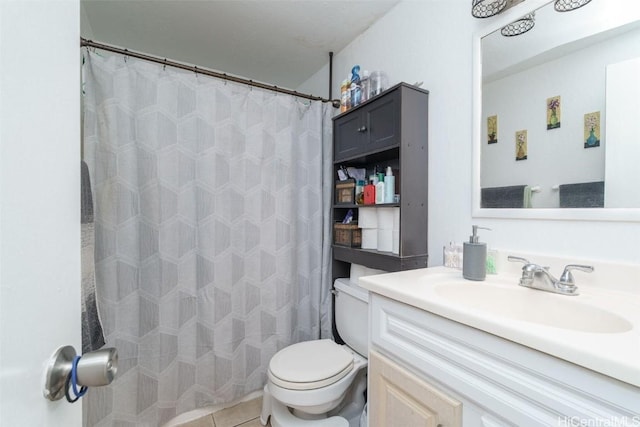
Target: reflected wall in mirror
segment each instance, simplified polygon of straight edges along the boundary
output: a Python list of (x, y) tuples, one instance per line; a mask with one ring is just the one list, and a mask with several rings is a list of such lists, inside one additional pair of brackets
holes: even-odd
[[(517, 208), (528, 207), (534, 210), (554, 208), (640, 208), (640, 167), (635, 166), (640, 158), (640, 45), (640, 0), (593, 0), (582, 8), (566, 13), (557, 13), (552, 2), (530, 1), (535, 8), (535, 28), (522, 35), (510, 38), (500, 35), (500, 20), (482, 36), (480, 44), (482, 75), (475, 80), (481, 85), (481, 101), (474, 102), (480, 113), (473, 116), (477, 120), (474, 152), (479, 158), (480, 173), (475, 173), (475, 208)], [(527, 131), (527, 158), (517, 160), (518, 141), (516, 135), (523, 130)], [(550, 101), (559, 98), (562, 116), (553, 123)], [(529, 11), (526, 1), (511, 12), (511, 19)], [(498, 142), (489, 144), (490, 133), (496, 131), (499, 136)], [(498, 129), (487, 129), (495, 115)], [(600, 118), (597, 129), (594, 120), (596, 111)], [(599, 132), (599, 143), (595, 143), (595, 132)]]

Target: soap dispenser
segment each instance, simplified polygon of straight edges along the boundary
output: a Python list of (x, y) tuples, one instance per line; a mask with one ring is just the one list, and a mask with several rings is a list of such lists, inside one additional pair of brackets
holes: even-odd
[(483, 281), (486, 277), (486, 269), (487, 247), (486, 243), (480, 242), (476, 231), (479, 229), (492, 230), (488, 228), (472, 225), (473, 231), (468, 242), (464, 242), (463, 249), (463, 277), (468, 280)]

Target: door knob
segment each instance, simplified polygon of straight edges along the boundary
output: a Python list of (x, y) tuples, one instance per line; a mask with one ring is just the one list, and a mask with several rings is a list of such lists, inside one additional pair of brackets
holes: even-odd
[(63, 346), (58, 349), (48, 361), (45, 382), (43, 393), (45, 398), (52, 401), (58, 400), (67, 395), (71, 377), (73, 376), (75, 389), (76, 384), (85, 387), (105, 386), (112, 382), (117, 372), (118, 356), (116, 348), (106, 348), (87, 353), (78, 357), (75, 350), (72, 346)]

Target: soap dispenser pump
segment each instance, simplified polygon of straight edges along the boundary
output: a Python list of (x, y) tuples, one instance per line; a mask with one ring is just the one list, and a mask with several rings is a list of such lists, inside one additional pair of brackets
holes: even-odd
[(474, 225), (472, 226), (473, 232), (468, 242), (464, 242), (463, 249), (463, 277), (468, 280), (483, 281), (486, 277), (486, 269), (487, 247), (486, 243), (480, 242), (476, 231), (479, 229), (492, 230), (488, 228)]

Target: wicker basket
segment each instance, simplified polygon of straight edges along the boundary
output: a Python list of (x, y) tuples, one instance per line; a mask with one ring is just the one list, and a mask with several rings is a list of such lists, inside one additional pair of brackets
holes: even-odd
[(355, 188), (356, 184), (354, 179), (349, 179), (344, 181), (337, 181), (335, 185), (335, 204), (355, 204)]
[(342, 246), (353, 247), (361, 247), (362, 239), (362, 229), (358, 228), (357, 223), (346, 224), (338, 223), (334, 223), (334, 244)]

